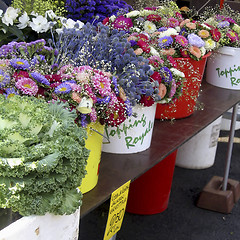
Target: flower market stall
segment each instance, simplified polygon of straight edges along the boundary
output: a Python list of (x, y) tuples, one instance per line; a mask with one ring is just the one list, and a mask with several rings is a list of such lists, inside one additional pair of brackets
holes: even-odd
[[(151, 214), (164, 211), (168, 206), (177, 150), (180, 146), (218, 117), (239, 99), (238, 93), (232, 95), (227, 91), (210, 86), (206, 91), (222, 94), (227, 103), (217, 109), (214, 101), (206, 107), (206, 118), (202, 111), (195, 111), (207, 58), (220, 46), (220, 42), (216, 43), (217, 30), (211, 28), (209, 20), (184, 19), (175, 2), (166, 2), (159, 6), (136, 10), (123, 1), (84, 1), (53, 1), (33, 2), (15, 0), (4, 12), (0, 10), (0, 102), (0, 110), (2, 114), (0, 118), (0, 169), (0, 207), (9, 209), (20, 214), (22, 218), (1, 231), (0, 236), (11, 240), (11, 234), (20, 234), (27, 224), (32, 229), (22, 234), (22, 239), (35, 239), (44, 238), (48, 231), (54, 231), (50, 239), (78, 239), (79, 216), (86, 214), (94, 207), (107, 199), (113, 190), (125, 183), (127, 179), (135, 180), (130, 189), (127, 211), (135, 213), (136, 203), (145, 187), (153, 193), (156, 188), (150, 178), (162, 176), (155, 201), (147, 193), (136, 213), (143, 214)], [(177, 129), (168, 121), (160, 121), (155, 119), (170, 120), (191, 116), (184, 120), (187, 126)], [(146, 211), (149, 205), (158, 207), (151, 212)], [(66, 237), (59, 229), (67, 228)], [(139, 183), (141, 174), (146, 185)], [(166, 193), (162, 194), (159, 190), (166, 187)], [(55, 221), (53, 225), (44, 225), (49, 221)], [(83, 193), (85, 206), (81, 206)], [(8, 231), (14, 228), (21, 232)], [(211, 94), (204, 96), (211, 100)], [(168, 139), (167, 134), (176, 138)], [(236, 32), (237, 24), (233, 22)], [(97, 194), (102, 191), (102, 197)], [(99, 173), (101, 183), (99, 187)]]

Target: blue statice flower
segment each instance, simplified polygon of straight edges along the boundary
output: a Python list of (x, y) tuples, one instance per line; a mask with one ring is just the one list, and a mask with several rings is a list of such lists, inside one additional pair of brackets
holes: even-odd
[[(56, 43), (53, 38), (52, 44), (54, 44), (52, 47), (56, 48), (59, 53), (55, 61), (59, 66), (64, 65), (60, 62), (64, 59), (69, 59), (73, 65), (78, 66), (88, 65), (95, 68), (110, 72), (118, 77), (118, 82), (125, 92), (126, 95), (129, 99), (132, 105), (135, 105), (141, 98), (141, 94), (149, 92), (144, 90), (146, 86), (150, 86), (150, 75), (152, 72), (147, 60), (141, 56), (137, 56), (134, 52), (126, 38), (126, 34), (124, 31), (112, 30), (100, 23), (97, 26), (87, 23), (80, 30), (72, 29), (64, 29)], [(158, 98), (157, 93), (152, 97), (157, 100)]]
[(31, 75), (32, 78), (36, 80), (36, 81), (45, 85), (48, 85), (49, 87), (50, 83), (44, 76), (37, 72), (32, 72)]
[(132, 7), (122, 0), (93, 0), (89, 1), (85, 0), (66, 0), (65, 9), (66, 7), (67, 13), (67, 17), (72, 19), (75, 20), (79, 20), (83, 22), (88, 22), (96, 24), (99, 22), (101, 22), (106, 18), (111, 16), (112, 15), (116, 15), (119, 13), (123, 14), (128, 12), (133, 9), (132, 8)]
[(10, 83), (11, 79), (10, 75), (9, 75), (2, 70), (0, 68), (0, 89), (4, 88), (6, 85)]

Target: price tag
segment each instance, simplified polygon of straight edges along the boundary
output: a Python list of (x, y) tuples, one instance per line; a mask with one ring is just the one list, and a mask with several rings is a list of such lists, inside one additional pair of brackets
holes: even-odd
[(129, 189), (130, 185), (130, 181), (129, 181), (123, 185), (112, 193), (111, 197), (110, 206), (107, 223), (104, 236), (104, 240), (108, 240), (113, 236), (120, 230), (125, 212), (128, 196)]

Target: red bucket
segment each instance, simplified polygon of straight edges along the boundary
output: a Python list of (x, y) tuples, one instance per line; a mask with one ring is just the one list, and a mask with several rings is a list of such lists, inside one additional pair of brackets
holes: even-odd
[(177, 99), (176, 99), (174, 103), (168, 104), (157, 104), (157, 108), (155, 118), (158, 119), (178, 119), (187, 117), (191, 115), (194, 111), (199, 92), (206, 64), (207, 58), (212, 53), (207, 53), (201, 60), (197, 61), (190, 58), (175, 58), (177, 65), (177, 69), (181, 71), (185, 74), (186, 80), (183, 87), (183, 92), (181, 96)]
[(158, 213), (162, 212), (167, 209), (169, 200), (172, 182), (175, 165), (177, 150), (172, 153), (155, 166), (148, 171), (140, 177), (131, 183), (130, 186), (126, 211), (130, 213), (145, 215), (149, 215)]

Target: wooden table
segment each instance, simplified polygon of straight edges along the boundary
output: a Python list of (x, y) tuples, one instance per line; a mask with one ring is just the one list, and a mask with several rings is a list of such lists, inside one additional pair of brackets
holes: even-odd
[(83, 217), (103, 203), (110, 197), (112, 192), (129, 180), (133, 180), (137, 178), (154, 166), (171, 153), (199, 132), (240, 101), (240, 91), (223, 89), (215, 87), (203, 81), (200, 93), (199, 102), (204, 105), (204, 109), (195, 111), (190, 117), (174, 121), (175, 122), (155, 120), (152, 141), (150, 148), (140, 153), (130, 154), (118, 154), (102, 153), (100, 168), (99, 179), (97, 186), (92, 190), (84, 195), (83, 200), (83, 204), (81, 208), (81, 218)]

